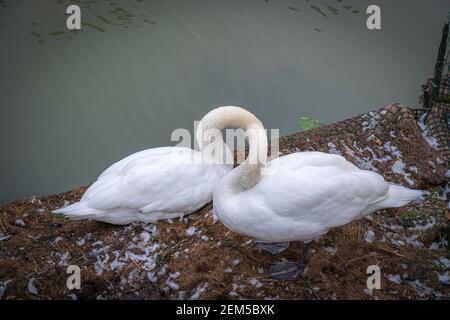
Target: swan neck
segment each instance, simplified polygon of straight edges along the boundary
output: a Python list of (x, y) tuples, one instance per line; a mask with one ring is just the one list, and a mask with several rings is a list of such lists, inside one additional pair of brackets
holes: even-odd
[(202, 118), (197, 127), (196, 132), (196, 139), (200, 149), (203, 150), (207, 145), (214, 144), (224, 144), (223, 138), (221, 130), (227, 128), (237, 128), (242, 129), (245, 131), (250, 128), (254, 128), (258, 127), (263, 129), (263, 126), (260, 120), (250, 112), (240, 107), (232, 106), (225, 106), (223, 107), (219, 107), (210, 111)]
[(261, 122), (259, 120), (247, 124), (245, 127), (245, 135), (248, 140), (249, 146), (248, 156), (245, 161), (225, 176), (221, 182), (222, 186), (218, 196), (228, 196), (235, 195), (252, 187), (258, 183), (261, 179), (261, 172), (267, 163), (268, 141), (266, 132)]

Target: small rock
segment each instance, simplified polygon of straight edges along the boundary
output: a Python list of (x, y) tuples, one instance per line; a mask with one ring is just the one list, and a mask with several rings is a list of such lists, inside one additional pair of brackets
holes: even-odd
[(448, 285), (450, 284), (450, 277), (448, 272), (447, 272), (443, 274), (438, 274), (438, 281), (443, 284)]
[(371, 230), (369, 230), (371, 229), (367, 230), (364, 236), (365, 241), (369, 243), (372, 243), (374, 241), (375, 237), (375, 233)]
[(364, 291), (365, 294), (372, 296), (373, 290), (371, 289), (365, 288)]
[(27, 288), (28, 292), (34, 295), (37, 295), (38, 293), (38, 289), (34, 286), (33, 282), (36, 280), (33, 278), (32, 277), (29, 281)]
[(257, 288), (259, 288), (263, 286), (263, 285), (259, 280), (252, 278), (248, 280), (249, 282), (250, 283), (256, 287)]
[(388, 277), (389, 281), (396, 284), (400, 284), (401, 283), (401, 279), (400, 275), (388, 275)]
[(336, 255), (335, 254), (337, 250), (336, 248), (332, 246), (327, 246), (329, 247), (325, 247), (325, 251), (326, 251), (332, 255)]
[(189, 228), (185, 230), (186, 235), (189, 236), (193, 236), (195, 234), (196, 230), (196, 228), (192, 226), (190, 227)]
[(24, 221), (20, 219), (16, 219), (15, 222), (16, 225), (21, 227), (25, 227), (25, 225), (26, 225)]

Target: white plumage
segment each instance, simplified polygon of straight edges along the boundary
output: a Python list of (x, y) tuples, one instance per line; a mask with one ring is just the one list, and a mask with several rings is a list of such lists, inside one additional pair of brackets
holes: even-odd
[(198, 127), (196, 136), (202, 151), (197, 151), (182, 147), (166, 147), (149, 149), (135, 153), (117, 162), (104, 171), (85, 193), (79, 202), (53, 211), (73, 219), (91, 219), (116, 224), (126, 224), (137, 221), (152, 222), (163, 219), (180, 217), (198, 210), (212, 199), (213, 191), (218, 184), (223, 175), (232, 169), (232, 157), (231, 152), (224, 142), (220, 130), (226, 127), (229, 123), (238, 124), (242, 121), (240, 109), (233, 107), (221, 107), (213, 110), (204, 116)]
[[(260, 121), (256, 117), (244, 126), (249, 142), (249, 155), (246, 161), (224, 176), (219, 186), (215, 189), (213, 198), (214, 212), (223, 224), (234, 232), (251, 237), (264, 242), (300, 241), (305, 244), (327, 233), (332, 228), (341, 226), (372, 212), (389, 207), (400, 207), (420, 198), (422, 192), (387, 183), (382, 176), (374, 172), (360, 169), (341, 156), (319, 152), (301, 152), (283, 156), (267, 162), (267, 136)], [(306, 248), (297, 263), (287, 262), (274, 264), (269, 270), (269, 274), (276, 279), (290, 279), (298, 277), (305, 267)]]
[(211, 200), (213, 191), (223, 175), (231, 169), (230, 165), (190, 163), (192, 157), (201, 161), (202, 153), (188, 148), (174, 147), (161, 147), (142, 151), (129, 156), (114, 164), (103, 172), (100, 176), (88, 189), (79, 202), (54, 211), (54, 213), (61, 213), (72, 219), (91, 219), (116, 224), (126, 224), (137, 221), (150, 222), (162, 219), (175, 218), (196, 211)]
[(383, 208), (403, 206), (421, 197), (421, 191), (413, 190), (387, 183), (380, 174), (358, 168), (339, 155), (316, 152), (300, 152), (274, 159), (268, 164), (275, 167), (275, 174), (261, 176), (260, 181), (250, 188), (237, 192), (233, 187), (233, 179), (239, 180), (238, 168), (226, 175), (214, 194), (214, 209), (217, 216), (227, 227), (236, 232), (259, 240), (271, 242), (296, 241), (309, 242), (325, 234), (332, 228), (341, 226), (365, 215)]

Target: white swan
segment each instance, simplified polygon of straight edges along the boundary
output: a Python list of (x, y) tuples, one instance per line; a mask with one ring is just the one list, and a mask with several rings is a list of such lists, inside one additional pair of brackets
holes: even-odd
[[(277, 158), (266, 163), (267, 147), (267, 137), (262, 125), (258, 126), (259, 121), (254, 117), (246, 127), (246, 133), (249, 143), (249, 156), (243, 163), (224, 176), (219, 186), (215, 189), (213, 199), (214, 213), (226, 227), (237, 233), (268, 242), (300, 241), (304, 248), (298, 262), (277, 263), (272, 265), (268, 272), (271, 277), (278, 279), (292, 279), (301, 275), (304, 268), (307, 249), (303, 244), (318, 238), (326, 233), (332, 228), (341, 226), (372, 212), (385, 208), (403, 206), (419, 198), (422, 192), (387, 183), (382, 176), (373, 172), (360, 169), (341, 156), (319, 152), (299, 152)], [(272, 174), (260, 174), (268, 168), (273, 168)]]
[(165, 147), (148, 149), (131, 155), (115, 163), (105, 170), (87, 190), (79, 202), (52, 212), (62, 214), (72, 219), (91, 219), (121, 225), (137, 221), (148, 222), (153, 222), (160, 219), (175, 218), (194, 212), (212, 200), (213, 191), (224, 174), (232, 170), (232, 156), (231, 152), (224, 142), (220, 130), (229, 126), (239, 127), (250, 113), (239, 108), (229, 106), (217, 108), (206, 114), (199, 123), (196, 133), (196, 137), (202, 151), (196, 151), (189, 148), (179, 147)]

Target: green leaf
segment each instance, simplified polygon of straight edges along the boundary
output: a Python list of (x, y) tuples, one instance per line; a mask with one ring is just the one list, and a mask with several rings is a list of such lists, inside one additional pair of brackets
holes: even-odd
[(300, 117), (299, 121), (298, 119), (298, 124), (301, 129), (305, 131), (325, 125), (325, 123), (315, 119), (307, 117)]

